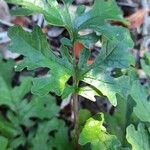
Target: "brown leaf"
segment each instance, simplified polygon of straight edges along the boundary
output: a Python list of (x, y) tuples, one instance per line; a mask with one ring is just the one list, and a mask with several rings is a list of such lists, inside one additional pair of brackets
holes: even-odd
[(20, 16), (15, 17), (12, 21), (12, 23), (17, 24), (15, 25), (28, 26), (30, 24), (30, 20), (26, 17)]
[(143, 24), (144, 20), (144, 18), (147, 12), (149, 12), (149, 10), (145, 9), (139, 9), (138, 11), (131, 15), (126, 18), (129, 22), (128, 28), (131, 29), (137, 28), (141, 26)]

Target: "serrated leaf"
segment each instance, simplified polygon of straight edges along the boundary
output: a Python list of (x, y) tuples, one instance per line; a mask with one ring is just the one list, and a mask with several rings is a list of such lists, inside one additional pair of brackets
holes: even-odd
[(127, 133), (126, 137), (128, 141), (132, 146), (132, 150), (149, 150), (150, 148), (150, 143), (148, 131), (146, 130), (144, 124), (140, 123), (138, 126), (137, 131), (134, 126), (134, 125), (131, 124), (131, 125), (127, 127)]
[[(19, 65), (20, 70), (26, 67), (29, 69), (34, 69), (40, 67), (46, 67), (52, 70), (49, 72), (51, 73), (43, 82), (43, 78), (41, 78), (35, 79), (33, 88), (32, 89), (33, 92), (38, 94), (40, 93), (40, 91), (42, 96), (47, 94), (50, 91), (54, 92), (58, 95), (61, 95), (65, 87), (65, 85), (67, 81), (73, 73), (73, 69), (72, 64), (68, 61), (65, 60), (68, 58), (63, 57), (62, 59), (53, 54), (52, 50), (49, 47), (46, 37), (42, 32), (40, 28), (36, 26), (33, 30), (33, 32), (31, 33), (25, 32), (21, 27), (17, 26), (10, 28), (8, 36), (11, 38), (12, 42), (9, 48), (12, 52), (16, 52), (21, 54), (25, 56), (25, 60), (24, 58), (22, 65), (21, 63), (22, 68), (21, 69)], [(44, 87), (41, 92), (41, 88), (42, 87), (36, 86), (41, 84), (42, 83), (43, 85)], [(48, 86), (44, 86), (46, 83), (45, 82), (49, 83), (49, 85)], [(54, 86), (56, 85), (57, 87)]]
[(103, 125), (104, 117), (103, 119), (103, 114), (98, 114), (98, 117), (101, 117), (96, 119), (96, 115), (95, 118), (92, 118), (88, 119), (80, 135), (79, 142), (82, 145), (84, 145), (88, 143), (91, 143), (91, 149), (93, 150), (97, 150), (101, 149), (106, 150), (117, 150), (117, 148), (120, 144), (120, 143), (114, 135), (109, 135), (106, 131), (105, 127)]
[(134, 108), (134, 112), (137, 117), (142, 121), (146, 122), (150, 122), (150, 108), (149, 110), (150, 106), (150, 102), (147, 100), (148, 94), (147, 90), (137, 81), (135, 81), (132, 86), (132, 88), (130, 94), (133, 99), (136, 103), (136, 106)]

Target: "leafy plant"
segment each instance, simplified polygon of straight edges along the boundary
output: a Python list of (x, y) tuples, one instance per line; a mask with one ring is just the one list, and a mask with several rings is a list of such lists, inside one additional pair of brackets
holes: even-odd
[[(11, 75), (13, 75), (13, 63), (11, 60), (4, 63), (1, 59), (0, 66), (3, 66), (3, 70), (5, 74), (6, 73), (4, 77), (1, 71), (0, 80), (1, 84), (0, 89), (0, 103), (1, 109), (6, 109), (6, 116), (5, 119), (1, 112), (0, 117), (0, 131), (1, 135), (0, 140), (2, 150), (11, 149), (18, 149), (22, 147), (26, 147), (29, 149), (40, 150), (41, 148), (45, 150), (49, 150), (55, 148), (59, 150), (66, 149), (72, 149), (69, 147), (67, 129), (63, 121), (56, 118), (56, 116), (59, 111), (59, 107), (56, 105), (55, 98), (49, 95), (41, 97), (29, 95), (31, 88), (31, 83), (32, 77), (26, 77), (22, 78), (21, 84), (13, 88), (10, 83)], [(55, 131), (54, 136), (48, 134)], [(64, 137), (59, 133), (63, 133)]]
[[(144, 129), (145, 126), (140, 124), (141, 121), (145, 122), (149, 122), (149, 103), (146, 98), (147, 94), (134, 76), (129, 63), (129, 55), (128, 50), (133, 47), (133, 42), (127, 29), (121, 26), (114, 25), (114, 22), (118, 22), (126, 25), (127, 21), (123, 17), (121, 12), (114, 0), (95, 0), (92, 8), (88, 12), (84, 6), (79, 6), (74, 14), (68, 10), (72, 0), (63, 0), (63, 7), (55, 0), (5, 0), (9, 3), (16, 4), (18, 8), (15, 14), (22, 15), (28, 15), (34, 13), (40, 13), (44, 15), (46, 21), (51, 25), (63, 27), (68, 31), (70, 38), (63, 38), (61, 41), (60, 54), (56, 55), (54, 51), (50, 47), (48, 42), (46, 36), (38, 26), (34, 27), (31, 33), (24, 31), (22, 27), (16, 26), (10, 28), (8, 34), (11, 40), (9, 48), (12, 52), (18, 53), (24, 56), (23, 60), (15, 66), (16, 71), (20, 71), (26, 68), (29, 70), (33, 70), (41, 67), (48, 68), (49, 72), (44, 76), (25, 80), (20, 87), (14, 88), (12, 92), (11, 92), (5, 88), (7, 99), (0, 103), (7, 106), (15, 113), (19, 115), (25, 115), (18, 120), (10, 111), (8, 117), (11, 121), (16, 120), (13, 124), (24, 125), (28, 127), (32, 127), (34, 123), (29, 119), (33, 117), (41, 120), (46, 119), (51, 119), (47, 122), (39, 123), (37, 130), (29, 135), (28, 139), (35, 150), (45, 144), (45, 149), (50, 149), (53, 144), (56, 149), (67, 149), (65, 143), (58, 143), (58, 139), (67, 142), (67, 138), (63, 139), (61, 132), (65, 133), (65, 137), (67, 136), (65, 127), (58, 125), (60, 121), (53, 117), (58, 112), (55, 105), (52, 107), (50, 103), (48, 93), (52, 92), (59, 96), (63, 99), (71, 95), (73, 99), (73, 107), (75, 122), (75, 132), (74, 139), (76, 143), (75, 145), (75, 149), (79, 149), (78, 141), (86, 149), (87, 143), (90, 143), (90, 148), (93, 150), (107, 149), (105, 150), (126, 149), (130, 149), (132, 144), (133, 149), (138, 149), (135, 138), (139, 139), (142, 134), (146, 135), (142, 141), (147, 141), (147, 145), (145, 147), (139, 146), (139, 149), (148, 150), (149, 146), (148, 134), (147, 129)], [(96, 102), (95, 96), (100, 96), (107, 97), (111, 104), (117, 107), (118, 112), (116, 112), (112, 115), (108, 114), (99, 114), (93, 118), (88, 119), (80, 134), (80, 123), (78, 109), (78, 95), (82, 96)], [(98, 55), (92, 64), (87, 64), (90, 57), (90, 52), (89, 48), (91, 43), (95, 43), (100, 41), (102, 45)], [(20, 101), (26, 93), (25, 91), (31, 86), (32, 94), (36, 95), (31, 102), (25, 101)], [(81, 43), (83, 46), (78, 59), (73, 51), (76, 43)], [(8, 97), (16, 89), (19, 88), (18, 94), (13, 96), (17, 106), (20, 105), (18, 109), (17, 109)], [(54, 130), (57, 130), (56, 137), (55, 139), (48, 140), (48, 133)], [(88, 29), (91, 31), (84, 36), (80, 35), (80, 32)], [(131, 123), (137, 125), (138, 122), (138, 131), (132, 130), (133, 126)], [(111, 72), (119, 69), (120, 73), (115, 76)], [(29, 87), (20, 94), (25, 85)], [(104, 127), (105, 122), (109, 124), (108, 128)], [(25, 114), (26, 109), (30, 109), (29, 113)], [(2, 138), (4, 145), (6, 143), (4, 138)], [(72, 85), (68, 81), (72, 79)], [(34, 81), (32, 86), (30, 80)], [(33, 144), (32, 142), (37, 143), (41, 145)], [(15, 111), (19, 109), (20, 113)], [(48, 115), (54, 112), (52, 116)], [(121, 70), (125, 69), (125, 73)], [(42, 106), (48, 105), (46, 108)], [(34, 104), (35, 108), (31, 108)], [(42, 109), (42, 113), (38, 111)], [(26, 140), (18, 140), (23, 142)], [(127, 136), (126, 133), (126, 127), (127, 129)]]

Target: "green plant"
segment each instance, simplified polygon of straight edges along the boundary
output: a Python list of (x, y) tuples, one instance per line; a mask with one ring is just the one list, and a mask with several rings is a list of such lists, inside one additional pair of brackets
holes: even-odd
[[(32, 77), (23, 77), (19, 86), (12, 87), (10, 83), (11, 83), (11, 79), (13, 75), (13, 66), (14, 62), (11, 60), (4, 62), (1, 59), (0, 64), (1, 68), (3, 68), (3, 72), (1, 72), (0, 77), (1, 86), (0, 87), (0, 105), (2, 110), (6, 108), (6, 117), (1, 112), (0, 117), (0, 134), (1, 132), (0, 141), (1, 145), (0, 149), (3, 150), (9, 149), (10, 150), (18, 149), (24, 147), (28, 149), (39, 150), (41, 149), (46, 150), (50, 150), (56, 148), (59, 150), (66, 149), (70, 150), (71, 146), (69, 144), (67, 132), (68, 132), (63, 121), (56, 118), (56, 116), (60, 110), (58, 106), (56, 105), (55, 98), (49, 95), (43, 96), (44, 97), (35, 96), (30, 94)], [(49, 134), (55, 131), (54, 136)], [(64, 137), (61, 135), (63, 133)]]
[[(60, 55), (56, 55), (50, 47), (48, 43), (45, 35), (38, 26), (34, 27), (31, 33), (25, 31), (19, 26), (10, 27), (8, 34), (11, 40), (11, 43), (9, 48), (12, 52), (16, 52), (24, 56), (24, 58), (21, 63), (17, 64), (15, 68), (18, 72), (26, 68), (32, 70), (41, 67), (45, 67), (49, 69), (49, 72), (45, 76), (32, 79), (34, 84), (31, 88), (32, 93), (40, 97), (46, 96), (51, 91), (63, 99), (71, 95), (73, 99), (73, 107), (75, 122), (75, 132), (74, 137), (75, 143), (75, 149), (79, 149), (78, 140), (80, 145), (84, 145), (90, 143), (91, 150), (130, 149), (129, 143), (133, 145), (133, 149), (149, 150), (148, 131), (144, 128), (144, 124), (139, 124), (137, 132), (131, 124), (127, 129), (127, 137), (126, 134), (126, 127), (131, 123), (135, 124), (141, 122), (149, 122), (149, 112), (148, 108), (149, 104), (146, 100), (147, 93), (143, 92), (143, 95), (139, 95), (143, 87), (137, 83), (137, 79), (133, 74), (132, 70), (129, 66), (129, 55), (128, 50), (133, 47), (133, 42), (127, 29), (121, 26), (112, 25), (115, 22), (119, 22), (125, 25), (128, 23), (123, 17), (121, 12), (114, 0), (95, 0), (93, 7), (88, 11), (86, 11), (85, 6), (79, 6), (74, 14), (70, 13), (69, 6), (71, 4), (71, 0), (63, 0), (63, 6), (60, 6), (56, 0), (6, 0), (7, 2), (15, 4), (19, 6), (17, 13), (19, 15), (28, 15), (34, 13), (42, 13), (49, 24), (51, 25), (63, 27), (69, 32), (70, 39), (64, 38), (61, 40)], [(103, 115), (102, 113), (97, 115), (93, 118), (88, 119), (80, 134), (79, 126), (80, 122), (79, 120), (78, 95), (80, 95), (93, 101), (96, 101), (95, 96), (102, 96), (107, 97), (110, 102), (113, 106), (117, 106), (118, 112), (115, 112), (112, 116), (108, 114)], [(90, 56), (89, 48), (91, 43), (94, 43), (101, 40), (102, 46), (99, 54), (91, 65), (87, 63)], [(74, 56), (73, 48), (76, 42), (83, 43), (84, 47), (81, 51), (79, 59)], [(138, 146), (135, 139), (137, 139), (144, 134), (145, 136), (143, 141), (147, 140), (146, 147)], [(78, 33), (83, 30), (90, 29), (90, 33), (83, 36)], [(116, 69), (119, 70), (121, 74), (112, 75), (112, 70)], [(108, 129), (104, 127), (104, 118), (109, 125)], [(72, 79), (73, 84), (68, 83), (68, 79)], [(82, 82), (86, 83), (85, 86), (80, 86), (81, 81)], [(138, 110), (138, 108), (144, 111), (141, 114)], [(125, 73), (121, 70), (125, 69)], [(141, 103), (141, 98), (144, 100)]]

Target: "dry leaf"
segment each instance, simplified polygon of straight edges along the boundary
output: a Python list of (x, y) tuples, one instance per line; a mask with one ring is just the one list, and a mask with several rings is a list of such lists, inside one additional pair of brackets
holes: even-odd
[(148, 14), (149, 10), (143, 9), (141, 9), (139, 10), (130, 16), (126, 18), (129, 22), (128, 28), (131, 29), (137, 28), (141, 26), (143, 24), (144, 20), (144, 18), (147, 12)]
[(28, 26), (30, 24), (30, 20), (26, 17), (20, 16), (15, 17), (12, 21), (12, 23), (17, 24), (15, 25)]

